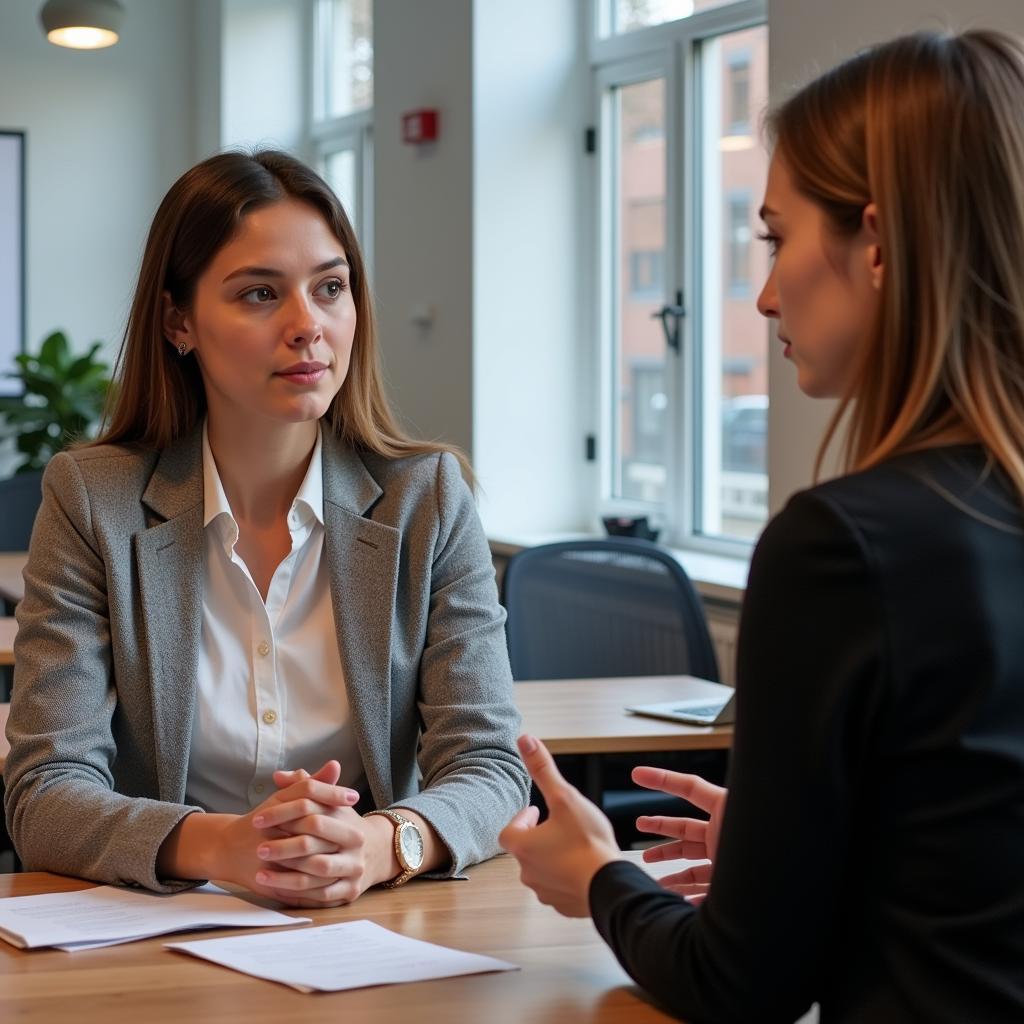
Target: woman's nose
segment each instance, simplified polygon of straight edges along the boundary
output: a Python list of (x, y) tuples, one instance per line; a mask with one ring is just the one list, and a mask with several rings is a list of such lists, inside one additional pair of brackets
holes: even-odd
[(295, 346), (314, 343), (322, 338), (322, 327), (316, 308), (308, 297), (299, 295), (289, 307), (291, 314), (286, 330), (288, 344)]
[(758, 297), (756, 305), (758, 310), (764, 317), (772, 319), (780, 319), (778, 304), (778, 298), (774, 280), (774, 269), (767, 278)]

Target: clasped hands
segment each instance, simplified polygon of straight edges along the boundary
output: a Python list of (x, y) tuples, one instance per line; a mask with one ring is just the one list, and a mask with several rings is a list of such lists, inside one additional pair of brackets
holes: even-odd
[[(610, 822), (602, 812), (564, 779), (547, 749), (531, 736), (519, 738), (519, 749), (531, 776), (547, 802), (549, 817), (539, 824), (539, 808), (531, 806), (521, 812), (504, 828), (499, 840), (503, 848), (518, 859), (523, 883), (534, 890), (541, 902), (550, 905), (566, 916), (589, 917), (589, 887), (598, 869), (621, 856)], [(704, 899), (709, 891), (727, 791), (696, 776), (648, 767), (638, 767), (632, 771), (633, 781), (640, 786), (681, 797), (710, 814), (710, 821), (668, 816), (640, 816), (637, 821), (638, 830), (667, 838), (671, 841), (645, 850), (643, 856), (648, 863), (682, 858), (705, 861), (659, 879), (662, 886), (697, 904)]]
[[(337, 761), (330, 761), (311, 776), (305, 770), (274, 772), (276, 793), (245, 815), (215, 815), (219, 825), (212, 847), (209, 876), (239, 883), (256, 892), (295, 907), (335, 906), (353, 901), (367, 888), (394, 875), (390, 842), (393, 825), (385, 818), (363, 818), (353, 809), (359, 795), (353, 790), (336, 785), (341, 771)], [(381, 842), (370, 842), (371, 836), (379, 835)]]

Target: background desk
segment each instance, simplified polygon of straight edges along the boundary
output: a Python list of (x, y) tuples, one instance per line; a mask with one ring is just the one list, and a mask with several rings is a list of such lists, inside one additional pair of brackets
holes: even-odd
[(24, 597), (24, 584), (22, 573), (28, 557), (26, 553), (6, 553), (0, 552), (0, 600), (12, 605), (16, 604)]
[[(204, 1024), (295, 1022), (338, 1022), (488, 1024), (568, 1024), (648, 1024), (672, 1020), (645, 1001), (587, 920), (568, 920), (543, 905), (519, 883), (517, 862), (506, 856), (469, 869), (469, 882), (414, 882), (394, 892), (370, 891), (351, 907), (291, 913), (312, 916), (316, 925), (365, 918), (409, 936), (509, 960), (522, 966), (520, 971), (325, 994), (305, 994), (163, 949), (166, 937), (88, 952), (20, 951), (0, 941), (0, 1020), (63, 1024), (104, 1024), (124, 1020), (157, 1024), (192, 1020)], [(85, 888), (88, 883), (49, 874), (0, 875), (0, 896)]]
[(625, 711), (626, 705), (705, 697), (713, 691), (710, 683), (688, 676), (657, 676), (520, 682), (514, 685), (514, 700), (523, 717), (522, 729), (543, 741), (553, 754), (588, 754), (726, 749), (732, 744), (733, 726), (694, 726), (635, 715)]
[(556, 755), (584, 755), (582, 789), (591, 800), (601, 806), (603, 787), (600, 755), (625, 752), (641, 753), (727, 749), (732, 746), (733, 726), (695, 726), (631, 714), (624, 709), (626, 705), (705, 697), (713, 692), (711, 683), (688, 676), (651, 676), (519, 682), (514, 685), (513, 696), (522, 716), (522, 731), (538, 738)]

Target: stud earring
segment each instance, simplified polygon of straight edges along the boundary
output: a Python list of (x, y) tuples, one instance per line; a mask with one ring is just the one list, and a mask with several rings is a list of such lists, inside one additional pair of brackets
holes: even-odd
[(181, 341), (177, 347), (178, 353), (180, 357), (184, 357), (188, 351), (185, 341)]

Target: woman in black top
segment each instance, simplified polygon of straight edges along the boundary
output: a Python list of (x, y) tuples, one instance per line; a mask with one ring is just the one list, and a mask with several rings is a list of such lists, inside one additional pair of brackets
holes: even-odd
[(728, 793), (691, 776), (637, 768), (636, 782), (685, 796), (710, 812), (710, 822), (646, 817), (639, 827), (672, 840), (646, 853), (647, 859), (704, 858), (712, 862), (656, 881), (620, 858), (605, 817), (562, 780), (546, 750), (527, 736), (519, 746), (552, 811), (541, 826), (532, 807), (511, 821), (501, 841), (521, 861), (523, 881), (564, 914), (590, 915), (629, 973), (659, 1001), (689, 1021), (792, 1021), (817, 1000), (823, 1022), (1024, 1021), (1024, 115), (1024, 45), (1005, 34), (978, 32), (908, 36), (867, 51), (804, 88), (769, 118), (774, 152), (762, 214), (775, 260), (758, 305), (773, 320), (806, 394), (841, 398), (823, 448), (845, 415), (847, 475), (797, 494), (767, 528), (754, 553), (740, 631), (735, 742)]

